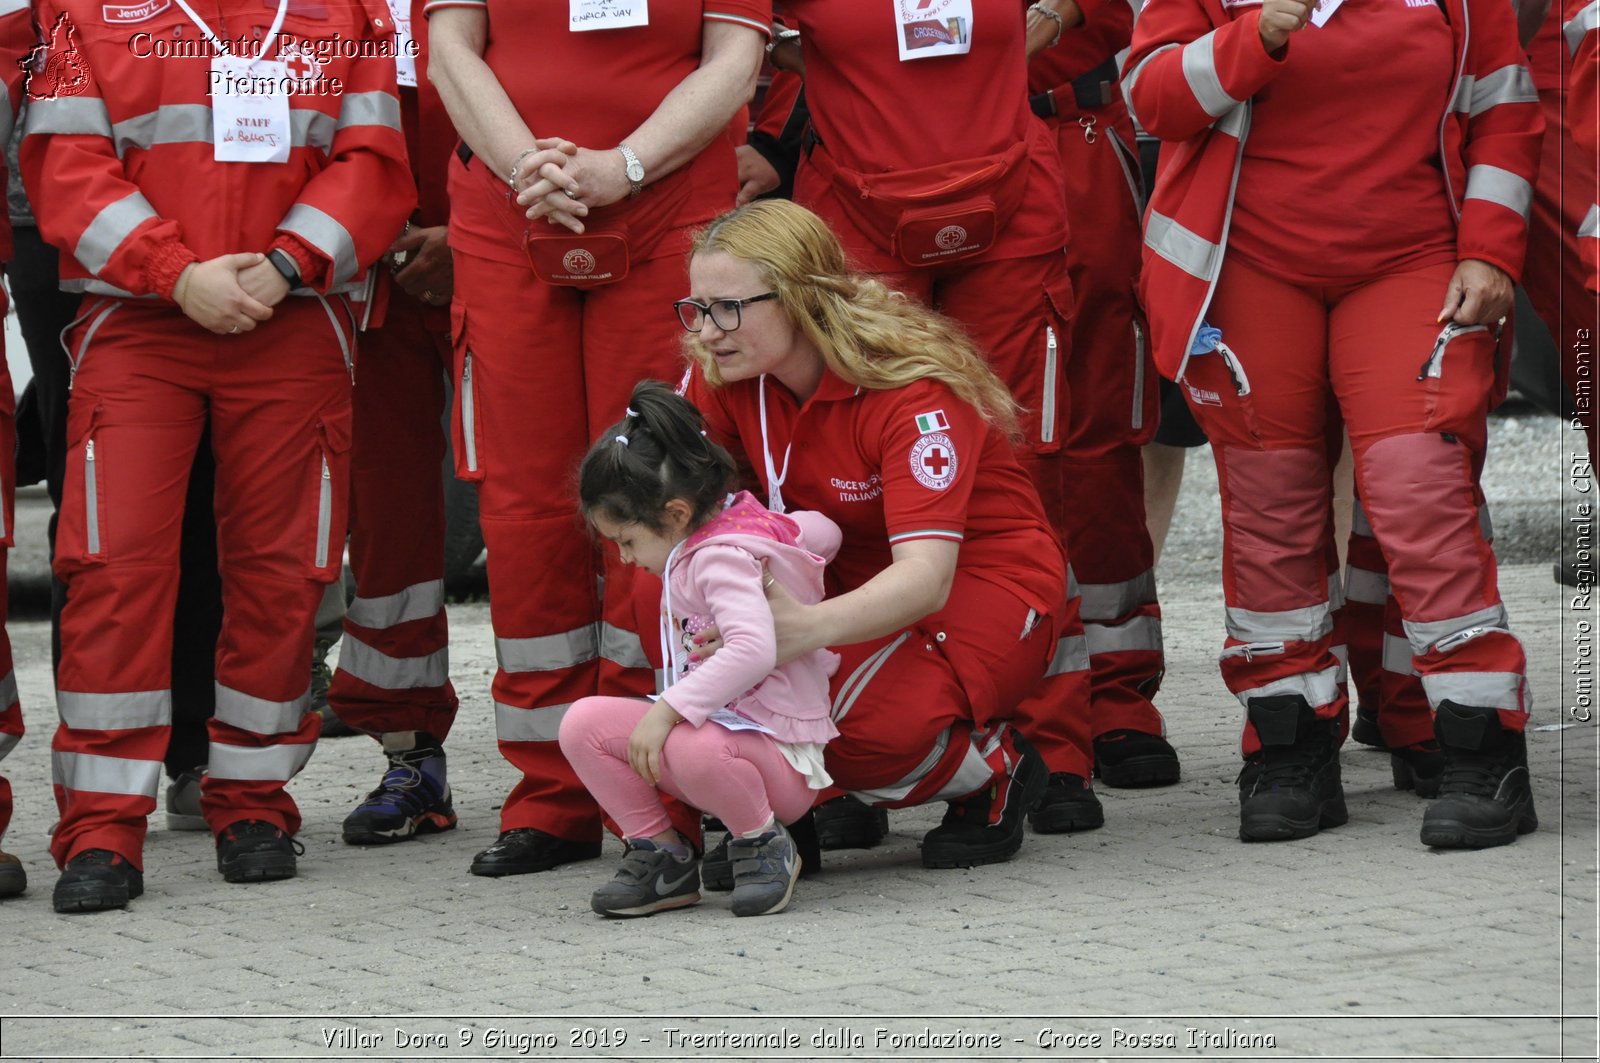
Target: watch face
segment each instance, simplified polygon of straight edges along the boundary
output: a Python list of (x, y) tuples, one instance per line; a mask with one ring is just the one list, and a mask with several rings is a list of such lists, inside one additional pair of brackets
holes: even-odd
[(625, 173), (628, 179), (633, 182), (642, 182), (645, 175), (642, 165), (638, 160), (631, 160), (627, 164)]

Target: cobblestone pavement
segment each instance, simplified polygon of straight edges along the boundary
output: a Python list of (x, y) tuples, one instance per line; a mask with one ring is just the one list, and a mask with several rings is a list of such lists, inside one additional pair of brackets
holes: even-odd
[(893, 813), (889, 840), (873, 851), (828, 854), (823, 874), (802, 882), (790, 911), (768, 919), (734, 920), (724, 895), (643, 921), (604, 921), (588, 911), (588, 892), (611, 873), (621, 847), (610, 841), (604, 858), (533, 876), (493, 880), (467, 875), (470, 857), (496, 836), (498, 806), (514, 779), (495, 749), (487, 684), (495, 661), (486, 605), (452, 605), (453, 673), (464, 703), (449, 745), (459, 830), (383, 849), (342, 846), (338, 823), (381, 774), (381, 755), (367, 739), (326, 740), (292, 788), (306, 815), (299, 878), (249, 886), (222, 882), (206, 835), (168, 832), (157, 815), (147, 845), (147, 893), (128, 910), (67, 918), (52, 913), (46, 833), (53, 816), (48, 773), (51, 695), (47, 625), (13, 622), (19, 683), (31, 731), (4, 764), (16, 787), (17, 815), (5, 843), (29, 868), (30, 892), (0, 907), (0, 1057), (22, 1059), (251, 1058), (882, 1059), (1069, 1058), (1595, 1059), (1597, 1040), (1597, 729), (1582, 716), (1573, 671), (1592, 680), (1593, 619), (1552, 584), (1549, 561), (1503, 567), (1501, 587), (1529, 655), (1537, 708), (1529, 745), (1541, 830), (1497, 851), (1431, 853), (1417, 841), (1422, 802), (1392, 788), (1386, 755), (1353, 745), (1343, 754), (1350, 823), (1304, 842), (1246, 846), (1236, 839), (1237, 708), (1215, 673), (1222, 603), (1214, 577), (1183, 572), (1163, 585), (1169, 672), (1160, 699), (1185, 770), (1178, 786), (1146, 791), (1102, 791), (1108, 825), (1090, 834), (1029, 838), (1017, 860), (1001, 866), (935, 873), (920, 868), (917, 839), (938, 820), (934, 808)]

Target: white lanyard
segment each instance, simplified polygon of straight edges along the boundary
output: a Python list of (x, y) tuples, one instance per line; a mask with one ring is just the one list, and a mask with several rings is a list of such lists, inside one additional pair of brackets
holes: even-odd
[[(205, 35), (220, 53), (231, 54), (227, 46), (204, 21), (194, 11), (185, 0), (175, 0), (178, 5), (190, 19)], [(285, 17), (288, 0), (279, 0), (277, 11), (273, 24), (263, 39), (260, 52), (250, 61), (251, 65), (261, 60), (280, 30)]]
[(671, 586), (670, 574), (678, 551), (682, 545), (681, 541), (672, 547), (664, 564), (661, 579), (663, 591), (659, 629), (662, 657), (666, 667), (666, 672), (663, 682), (663, 692), (675, 683), (682, 673), (677, 654), (681, 645), (681, 635), (673, 630)]
[(765, 398), (765, 373), (758, 378), (760, 415), (763, 449), (768, 486), (768, 509), (772, 512), (782, 514), (786, 512), (781, 491), (783, 484), (786, 480), (792, 448), (792, 438), (786, 447), (782, 471), (775, 468), (768, 441), (768, 422)]

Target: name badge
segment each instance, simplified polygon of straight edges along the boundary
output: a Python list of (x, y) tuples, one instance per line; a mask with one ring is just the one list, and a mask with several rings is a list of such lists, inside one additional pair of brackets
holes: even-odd
[(579, 32), (649, 25), (648, 0), (569, 0), (569, 30)]
[(973, 21), (973, 8), (971, 0), (894, 0), (899, 57), (901, 61), (964, 54), (970, 52)]
[(412, 32), (409, 5), (403, 0), (387, 0), (395, 31), (394, 36), (397, 73), (397, 86), (417, 88), (416, 49)]
[(283, 62), (269, 61), (254, 62), (231, 55), (218, 55), (211, 60), (209, 92), (213, 119), (214, 159), (220, 162), (283, 163), (288, 161), (291, 143), (290, 107), (286, 92), (287, 68)]
[(1322, 0), (1310, 16), (1309, 22), (1318, 28), (1325, 26), (1342, 4), (1343, 0)]

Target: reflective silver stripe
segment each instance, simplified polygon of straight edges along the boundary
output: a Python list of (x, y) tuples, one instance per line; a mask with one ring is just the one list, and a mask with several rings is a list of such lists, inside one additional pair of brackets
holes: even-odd
[(162, 763), (157, 760), (137, 760), (80, 753), (57, 751), (52, 754), (53, 779), (68, 790), (79, 792), (107, 793), (146, 798), (154, 800), (162, 773)]
[(111, 136), (112, 126), (104, 101), (97, 98), (63, 97), (55, 99), (31, 99), (28, 103), (24, 127), (24, 136), (45, 135), (86, 135)]
[(1289, 610), (1270, 612), (1230, 607), (1226, 608), (1226, 630), (1230, 637), (1243, 642), (1292, 641), (1310, 642), (1327, 636), (1332, 630), (1332, 617), (1329, 603), (1325, 602), (1310, 606)]
[(1289, 694), (1301, 694), (1313, 708), (1333, 703), (1339, 696), (1339, 676), (1340, 668), (1336, 666), (1316, 673), (1304, 673), (1273, 681), (1260, 687), (1239, 691), (1236, 696), (1247, 709), (1250, 698)]
[(1575, 17), (1564, 24), (1563, 31), (1570, 55), (1575, 57), (1584, 36), (1600, 27), (1600, 0), (1595, 0), (1582, 9)]
[[(919, 764), (900, 780), (885, 787), (854, 792), (863, 800), (869, 803), (898, 801), (905, 798), (937, 765), (948, 747), (951, 735), (950, 729), (946, 728), (937, 735), (932, 748)], [(983, 778), (976, 785), (950, 795), (954, 797), (965, 796), (992, 777), (993, 771), (985, 765)], [(960, 775), (968, 760), (976, 756), (981, 764), (983, 760), (971, 746), (969, 741), (969, 751), (956, 775)], [(941, 795), (928, 797), (929, 801), (946, 798)]]
[(0, 760), (3, 760), (8, 753), (20, 742), (21, 736), (16, 734), (6, 733), (0, 733)]
[(1532, 186), (1526, 179), (1505, 169), (1484, 164), (1479, 164), (1469, 167), (1465, 200), (1476, 199), (1495, 203), (1513, 211), (1525, 220), (1528, 218), (1533, 196)]
[(1131, 579), (1115, 583), (1099, 584), (1083, 584), (1080, 589), (1081, 598), (1080, 615), (1086, 621), (1114, 620), (1131, 612), (1139, 606), (1156, 601), (1156, 584), (1154, 570), (1147, 570)]
[(1382, 656), (1382, 670), (1401, 675), (1417, 675), (1410, 643), (1404, 637), (1386, 634), (1384, 636)]
[[(209, 106), (198, 104), (167, 104), (149, 112), (120, 121), (111, 126), (113, 145), (119, 158), (124, 158), (129, 150), (149, 151), (154, 146), (187, 143), (214, 143), (213, 111)], [(336, 118), (317, 110), (300, 108), (290, 110), (290, 129), (291, 147), (310, 147), (326, 153), (331, 151), (336, 125)]]
[(1416, 656), (1424, 656), (1437, 642), (1474, 628), (1506, 629), (1509, 625), (1506, 610), (1502, 604), (1488, 607), (1465, 616), (1430, 622), (1414, 622), (1408, 619), (1402, 621), (1404, 629)]
[(1084, 625), (1087, 651), (1091, 657), (1101, 654), (1120, 652), (1163, 652), (1163, 643), (1161, 621), (1156, 617), (1138, 616), (1121, 625), (1112, 626), (1090, 623)]
[(245, 747), (213, 742), (210, 747), (208, 774), (215, 779), (288, 782), (303, 768), (311, 756), (316, 743), (284, 743), (263, 747)]
[(1591, 205), (1586, 213), (1578, 231), (1578, 237), (1583, 238), (1591, 238), (1600, 237), (1600, 205)]
[(368, 645), (348, 632), (342, 641), (338, 667), (342, 671), (373, 686), (387, 690), (409, 690), (442, 687), (448, 680), (448, 649), (443, 647), (425, 656), (413, 657), (396, 657), (388, 655)]
[(1370, 523), (1360, 499), (1354, 499), (1352, 510), (1352, 530), (1354, 534), (1369, 538), (1374, 537)]
[(65, 292), (75, 292), (115, 296), (124, 298), (154, 301), (161, 298), (155, 294), (137, 295), (129, 291), (94, 278), (74, 278), (61, 280), (58, 285), (59, 289)]
[(913, 632), (909, 630), (903, 632), (892, 641), (868, 656), (841, 685), (830, 709), (830, 716), (836, 722), (844, 718), (867, 687), (892, 654), (909, 640)]
[(378, 91), (343, 95), (336, 128), (340, 130), (358, 126), (379, 126), (401, 132), (401, 118), (399, 101), (392, 93)]
[(102, 208), (80, 237), (74, 248), (74, 257), (87, 272), (98, 274), (123, 242), (142, 224), (158, 216), (141, 192), (134, 191)]
[(1125, 73), (1122, 79), (1122, 88), (1125, 100), (1130, 112), (1134, 110), (1132, 100), (1134, 86), (1146, 66), (1156, 57), (1163, 53), (1181, 47), (1177, 43), (1162, 45), (1147, 56), (1131, 70)]
[(524, 638), (496, 638), (497, 660), (504, 671), (517, 673), (540, 672), (577, 666), (597, 659), (597, 638), (594, 624), (588, 625), (555, 635)]
[(11, 707), (19, 704), (20, 698), (15, 672), (13, 670), (7, 672), (3, 679), (0, 679), (0, 714)]
[(937, 793), (929, 796), (928, 801), (957, 799), (974, 793), (988, 784), (994, 777), (994, 770), (978, 749), (970, 744), (964, 754), (955, 774)]
[(1214, 278), (1221, 255), (1221, 247), (1188, 230), (1171, 218), (1152, 210), (1148, 214), (1144, 239), (1144, 244), (1161, 257), (1195, 278), (1208, 281)]
[(1389, 592), (1389, 580), (1385, 574), (1362, 569), (1352, 566), (1347, 570), (1346, 595), (1350, 601), (1380, 605), (1386, 602)]
[(536, 741), (553, 742), (558, 739), (561, 722), (570, 705), (564, 704), (528, 709), (496, 701), (495, 706), (495, 725), (497, 740), (512, 742)]
[(600, 631), (599, 656), (624, 668), (635, 669), (649, 669), (651, 666), (639, 636), (635, 633), (608, 623), (601, 622)]
[(165, 726), (171, 723), (171, 690), (160, 690), (114, 693), (86, 693), (61, 690), (57, 694), (57, 706), (62, 723), (72, 729), (95, 730), (114, 730)]
[(1524, 678), (1516, 673), (1494, 672), (1448, 672), (1422, 675), (1422, 686), (1430, 704), (1436, 707), (1444, 700), (1451, 700), (1457, 705), (1524, 711), (1526, 687)]
[[(1245, 134), (1250, 116), (1250, 107), (1242, 105), (1234, 108), (1226, 113), (1212, 125), (1215, 130), (1242, 140)], [(1229, 214), (1231, 219), (1232, 196), (1230, 192), (1230, 203)], [(1236, 163), (1235, 182), (1236, 186), (1237, 170)]]
[(1214, 39), (1217, 31), (1213, 30), (1184, 47), (1181, 62), (1186, 82), (1202, 109), (1214, 118), (1220, 117), (1242, 102), (1229, 95), (1221, 84), (1214, 57)]
[(1045, 675), (1047, 677), (1088, 670), (1090, 665), (1087, 637), (1083, 635), (1073, 635), (1059, 639), (1053, 657), (1046, 670)]
[(1528, 67), (1520, 65), (1509, 65), (1477, 78), (1465, 74), (1459, 84), (1452, 110), (1468, 113), (1470, 117), (1476, 117), (1495, 106), (1505, 103), (1538, 103), (1538, 96)]
[(1336, 612), (1345, 605), (1345, 598), (1342, 581), (1338, 572), (1334, 571), (1328, 575), (1327, 586), (1330, 612)]
[(217, 682), (215, 686), (216, 718), (221, 722), (244, 731), (264, 735), (293, 733), (299, 729), (302, 719), (310, 705), (310, 691), (293, 700), (284, 702), (271, 701), (243, 693)]
[(443, 579), (411, 585), (393, 594), (371, 598), (356, 596), (346, 613), (347, 620), (354, 625), (375, 630), (387, 629), (405, 623), (436, 616), (445, 606)]
[(278, 226), (279, 230), (299, 236), (333, 262), (332, 283), (339, 283), (354, 277), (358, 270), (355, 244), (348, 230), (338, 221), (320, 209), (304, 203), (296, 203), (286, 214)]
[(1330, 647), (1332, 653), (1338, 661), (1337, 681), (1344, 684), (1347, 680), (1348, 674), (1348, 661), (1349, 653), (1348, 646), (1343, 644), (1337, 644)]

